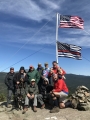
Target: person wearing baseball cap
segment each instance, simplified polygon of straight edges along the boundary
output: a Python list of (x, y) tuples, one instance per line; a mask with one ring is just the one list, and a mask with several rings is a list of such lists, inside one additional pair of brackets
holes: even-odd
[(13, 66), (12, 68), (11, 66), (10, 70), (14, 70)]
[(33, 111), (36, 112), (37, 112), (37, 107), (36, 109), (37, 105), (37, 101), (38, 99), (38, 103), (39, 101), (42, 106), (43, 109), (44, 107), (44, 103), (42, 99), (42, 97), (39, 93), (38, 87), (36, 83), (35, 79), (31, 79), (29, 86), (28, 84), (28, 89), (26, 89), (26, 91), (25, 104), (24, 109), (22, 113), (23, 114), (28, 110), (29, 102), (29, 101), (33, 100)]
[(33, 65), (30, 65), (28, 73), (27, 72), (28, 82), (32, 81), (31, 80), (31, 79), (35, 79), (37, 84), (38, 84), (38, 83), (40, 79), (39, 72), (35, 69)]
[(47, 62), (45, 64), (44, 62), (45, 69), (44, 67), (43, 74), (43, 79), (44, 77), (48, 78), (48, 75), (50, 70), (48, 66), (49, 66)]
[(31, 65), (30, 64), (30, 69), (33, 68), (35, 68)]
[(31, 82), (35, 82), (35, 79), (31, 79)]
[(38, 81), (38, 85), (39, 89), (40, 87), (43, 82), (43, 74), (42, 76), (43, 72), (44, 68), (43, 68), (41, 63), (38, 63), (37, 71), (38, 71), (40, 78), (39, 83)]
[(8, 92), (7, 97), (7, 106), (8, 108), (11, 107), (11, 98), (13, 94), (14, 96), (14, 86), (13, 79), (15, 74), (13, 66), (12, 68), (11, 66), (10, 70), (9, 74), (8, 72), (5, 78), (5, 83), (7, 87), (7, 94)]

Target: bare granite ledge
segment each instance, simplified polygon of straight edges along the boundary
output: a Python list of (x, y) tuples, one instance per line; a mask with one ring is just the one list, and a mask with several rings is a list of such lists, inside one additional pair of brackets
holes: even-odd
[(6, 108), (5, 104), (7, 103), (5, 102), (1, 102), (0, 105), (0, 120), (90, 120), (90, 111), (79, 111), (76, 109), (69, 108), (63, 109), (59, 109), (61, 110), (57, 113), (49, 113), (50, 109), (45, 109), (41, 110), (40, 108), (37, 108), (38, 111), (35, 113), (33, 112), (31, 108), (29, 108), (27, 112), (24, 114), (22, 114), (22, 110), (17, 111), (16, 109)]

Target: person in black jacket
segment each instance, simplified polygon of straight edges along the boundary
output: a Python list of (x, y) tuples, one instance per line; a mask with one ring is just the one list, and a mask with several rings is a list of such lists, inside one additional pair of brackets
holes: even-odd
[(11, 101), (12, 93), (14, 96), (14, 85), (13, 80), (15, 73), (14, 72), (14, 68), (10, 68), (10, 72), (8, 73), (7, 74), (5, 78), (5, 83), (7, 87), (7, 107), (11, 107)]
[[(25, 68), (23, 66), (22, 67), (20, 67), (20, 69), (18, 73), (15, 74), (15, 76), (14, 76), (14, 85), (15, 85), (15, 106), (17, 110), (19, 110), (19, 108), (22, 109), (20, 108), (23, 102), (24, 102), (24, 96), (25, 96), (25, 88), (27, 87), (27, 75), (26, 74)], [(19, 105), (19, 103), (21, 104)], [(22, 102), (22, 103), (21, 103)], [(20, 107), (19, 107), (20, 106)]]
[(43, 83), (40, 87), (40, 94), (42, 94), (44, 100), (48, 100), (49, 98), (49, 94), (51, 90), (52, 92), (53, 86), (49, 84), (49, 82), (48, 78), (44, 78)]

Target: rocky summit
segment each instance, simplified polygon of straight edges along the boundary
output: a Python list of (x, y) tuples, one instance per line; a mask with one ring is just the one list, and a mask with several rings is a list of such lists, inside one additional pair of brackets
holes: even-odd
[(36, 113), (31, 110), (33, 109), (29, 108), (28, 111), (24, 114), (22, 114), (22, 111), (24, 110), (21, 110), (17, 111), (16, 109), (8, 108), (6, 108), (5, 104), (1, 103), (0, 106), (0, 120), (90, 120), (90, 111), (79, 111), (76, 109), (69, 108), (63, 109), (59, 109), (61, 110), (57, 113), (52, 113), (48, 112), (50, 111), (49, 107), (48, 109), (46, 108), (42, 110), (43, 109), (37, 108), (37, 112)]

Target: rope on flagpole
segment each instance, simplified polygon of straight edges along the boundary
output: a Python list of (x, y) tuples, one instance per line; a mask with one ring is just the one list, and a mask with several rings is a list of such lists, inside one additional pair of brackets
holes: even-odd
[[(24, 58), (13, 64), (1, 71), (2, 72), (3, 72), (9, 68), (15, 65), (28, 58), (37, 53), (46, 48), (47, 47), (44, 47), (40, 49), (31, 54)], [(54, 43), (55, 41), (50, 44), (50, 45)]]
[[(22, 59), (23, 59), (4, 69), (4, 70), (1, 71), (2, 72), (9, 68), (9, 67), (16, 65), (18, 63), (26, 59), (27, 58), (31, 56), (36, 53), (42, 50), (42, 49), (44, 49), (44, 48), (42, 48), (34, 53), (33, 53), (28, 56)], [(31, 38), (33, 38), (38, 33), (42, 30), (43, 27), (45, 27), (50, 22), (50, 20), (44, 24)], [(17, 52), (10, 57), (10, 58), (15, 55), (17, 53), (31, 40), (26, 41), (26, 43), (25, 43), (18, 49), (18, 51), (16, 51)], [(56, 54), (57, 54), (57, 56), (56, 59), (58, 64), (58, 53), (57, 53), (57, 47), (56, 47)], [(58, 35), (56, 36), (56, 44), (58, 39)], [(87, 33), (90, 35), (90, 33), (88, 33), (87, 31), (83, 29)], [(85, 57), (84, 58), (90, 62), (90, 60), (86, 59)], [(58, 22), (56, 23), (58, 25)], [(59, 30), (56, 28), (56, 30)], [(56, 32), (56, 35), (58, 31)], [(57, 21), (58, 21), (58, 18)], [(59, 14), (59, 13), (58, 13)], [(56, 45), (57, 46), (57, 45)]]
[[(42, 30), (50, 21), (50, 18), (38, 31), (34, 33), (34, 35), (21, 46), (14, 54), (10, 57), (9, 58), (7, 61), (7, 62), (20, 51), (30, 40)], [(54, 15), (53, 15), (52, 18), (56, 16)], [(0, 65), (0, 68), (4, 65), (4, 63), (1, 67)]]
[(82, 55), (83, 58), (89, 62), (90, 62), (90, 60), (86, 58), (83, 56)]

